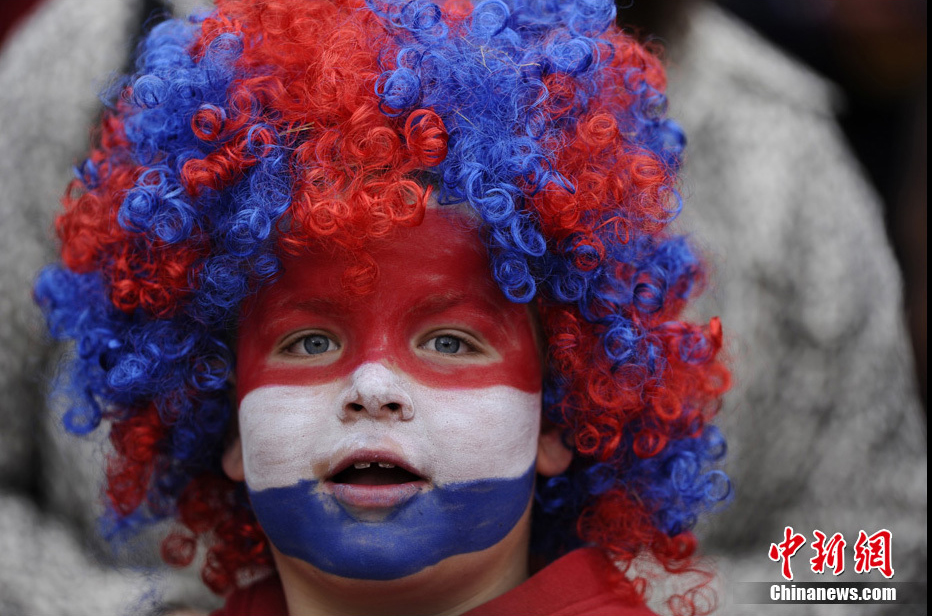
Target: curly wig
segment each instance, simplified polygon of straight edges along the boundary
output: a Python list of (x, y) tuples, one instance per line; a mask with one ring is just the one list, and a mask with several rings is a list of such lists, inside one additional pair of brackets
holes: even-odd
[[(375, 272), (364, 246), (398, 226), (419, 224), (432, 192), (441, 206), (466, 204), (477, 216), (495, 280), (508, 300), (536, 305), (547, 353), (543, 412), (574, 450), (574, 461), (566, 474), (538, 480), (533, 518), (533, 550), (542, 563), (583, 544), (599, 546), (623, 567), (641, 552), (654, 555), (670, 572), (688, 568), (694, 557), (696, 516), (730, 497), (728, 477), (710, 467), (724, 455), (725, 443), (710, 421), (730, 380), (718, 356), (723, 336), (717, 319), (700, 326), (678, 319), (683, 307), (702, 286), (704, 266), (686, 240), (665, 230), (683, 205), (675, 184), (686, 139), (666, 114), (665, 75), (656, 56), (614, 26), (615, 8), (611, 0), (502, 0), (431, 2), (424, 0), (220, 0), (212, 13), (157, 24), (140, 45), (134, 73), (116, 85), (99, 130), (98, 144), (77, 170), (56, 223), (62, 261), (41, 271), (34, 292), (54, 337), (76, 342), (62, 383), (72, 403), (63, 420), (68, 430), (81, 435), (107, 423), (114, 450), (107, 465), (108, 520), (117, 536), (167, 517), (181, 522), (163, 543), (163, 557), (173, 565), (190, 563), (200, 539), (209, 545), (202, 578), (216, 593), (229, 591), (251, 570), (271, 563), (266, 538), (254, 519), (243, 487), (224, 477), (219, 464), (235, 407), (230, 390), (235, 358), (231, 350), (242, 302), (278, 275), (282, 257), (323, 239), (352, 256), (344, 279), (349, 289), (364, 295)], [(645, 584), (619, 577), (619, 589), (642, 599)]]

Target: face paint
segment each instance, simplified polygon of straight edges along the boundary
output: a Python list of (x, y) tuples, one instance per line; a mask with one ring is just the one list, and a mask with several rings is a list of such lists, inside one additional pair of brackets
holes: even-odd
[(380, 269), (375, 291), (362, 297), (348, 297), (339, 285), (344, 266), (337, 257), (319, 250), (286, 261), (284, 274), (248, 307), (240, 329), (237, 374), (240, 425), (246, 481), (256, 516), (277, 549), (335, 575), (361, 579), (395, 579), (409, 575), (453, 555), (486, 549), (502, 540), (522, 517), (531, 498), (541, 405), (541, 367), (527, 308), (507, 301), (490, 278), (486, 258), (474, 231), (462, 229), (431, 209), (420, 228), (398, 230), (389, 241), (369, 249)]

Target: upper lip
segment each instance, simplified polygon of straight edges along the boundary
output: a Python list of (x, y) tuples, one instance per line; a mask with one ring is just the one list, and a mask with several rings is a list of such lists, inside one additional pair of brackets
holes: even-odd
[(348, 468), (358, 463), (376, 463), (389, 464), (402, 469), (424, 479), (424, 474), (397, 454), (392, 452), (369, 449), (364, 449), (353, 452), (342, 459), (339, 463), (334, 466), (332, 471), (327, 479), (331, 480), (337, 475)]

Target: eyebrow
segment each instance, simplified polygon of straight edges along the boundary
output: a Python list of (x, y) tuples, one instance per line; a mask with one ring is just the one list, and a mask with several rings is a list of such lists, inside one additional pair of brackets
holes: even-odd
[(478, 306), (484, 310), (489, 316), (488, 323), (501, 333), (505, 333), (506, 329), (502, 320), (493, 317), (501, 311), (498, 307), (480, 294), (467, 294), (455, 291), (430, 295), (407, 311), (407, 316), (425, 317), (440, 314), (452, 308), (469, 305)]
[[(294, 302), (286, 298), (277, 303), (276, 309), (281, 310), (286, 309), (315, 314), (339, 315), (344, 314), (360, 299), (356, 298), (341, 299), (309, 298)], [(446, 293), (439, 293), (428, 296), (405, 312), (410, 315), (414, 314), (420, 316), (436, 314), (457, 306), (477, 302), (476, 298), (471, 295), (453, 291)], [(494, 313), (496, 308), (488, 301), (482, 299), (478, 302)]]
[(293, 302), (282, 302), (281, 308), (288, 307), (303, 312), (315, 314), (337, 315), (346, 313), (350, 303), (356, 303), (333, 299), (315, 298), (311, 298)]
[[(500, 312), (500, 308), (481, 294), (469, 294), (453, 290), (447, 292), (430, 294), (405, 311), (404, 316), (423, 317), (437, 315), (454, 308), (462, 306), (477, 306), (489, 315), (489, 323), (501, 332), (505, 332), (505, 328), (501, 320), (493, 317)], [(276, 307), (280, 310), (296, 311), (309, 314), (336, 317), (347, 314), (360, 298), (309, 298), (292, 302), (284, 300)]]
[(282, 298), (278, 298), (272, 305), (267, 307), (266, 317), (261, 326), (265, 332), (275, 332), (280, 325), (289, 323), (289, 320), (299, 313), (305, 315), (315, 315), (332, 318), (336, 315), (345, 314), (346, 308), (344, 303), (330, 299), (316, 298), (305, 299), (293, 302), (293, 298), (287, 296)]
[(451, 292), (434, 294), (427, 297), (420, 301), (408, 311), (410, 314), (427, 315), (440, 313), (450, 308), (467, 303), (473, 298), (463, 293), (452, 291)]

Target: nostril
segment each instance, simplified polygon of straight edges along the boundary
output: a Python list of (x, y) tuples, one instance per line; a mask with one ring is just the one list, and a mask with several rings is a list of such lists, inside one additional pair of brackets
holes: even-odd
[(406, 391), (401, 379), (384, 365), (375, 363), (367, 363), (357, 368), (351, 376), (347, 388), (342, 392), (338, 413), (342, 421), (354, 421), (365, 416), (379, 419), (408, 421), (413, 418), (414, 412), (410, 395)]

